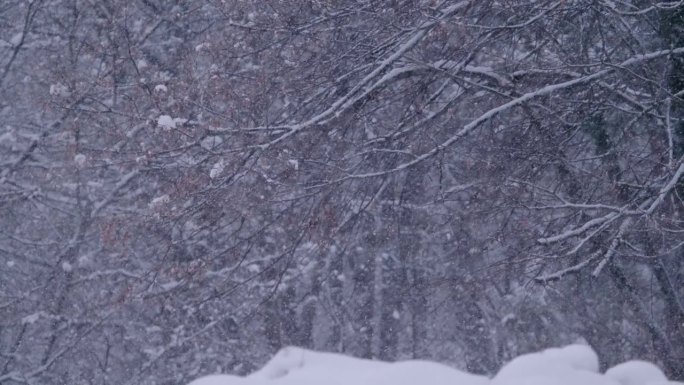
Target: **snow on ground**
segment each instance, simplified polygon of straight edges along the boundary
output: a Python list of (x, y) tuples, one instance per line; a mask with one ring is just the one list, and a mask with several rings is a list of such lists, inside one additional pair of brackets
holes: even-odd
[(629, 361), (611, 368), (604, 374), (600, 374), (598, 356), (590, 347), (582, 345), (571, 345), (561, 348), (554, 348), (517, 357), (508, 363), (492, 378), (471, 374), (434, 362), (414, 360), (391, 363), (355, 358), (333, 353), (316, 352), (296, 347), (288, 347), (281, 350), (261, 369), (245, 377), (226, 375), (211, 375), (193, 381), (188, 385), (667, 385), (684, 384), (667, 380), (662, 371), (655, 365), (644, 361)]
[(239, 377), (230, 375), (210, 375), (198, 379), (192, 382), (188, 385), (248, 385), (249, 381), (243, 377)]
[(492, 380), (492, 384), (496, 385), (501, 384), (508, 384), (511, 380), (526, 379), (532, 375), (536, 376), (555, 377), (559, 373), (569, 372), (573, 373), (578, 371), (592, 373), (597, 373), (599, 366), (598, 356), (590, 347), (581, 345), (572, 345), (561, 348), (552, 348), (539, 352), (523, 355), (516, 358), (504, 365)]
[(605, 374), (608, 377), (617, 381), (622, 385), (651, 385), (667, 383), (667, 379), (663, 372), (656, 366), (649, 362), (634, 360), (617, 365), (614, 367), (607, 370)]
[(269, 380), (279, 379), (285, 377), (299, 376), (312, 377), (320, 375), (329, 378), (339, 374), (358, 374), (365, 371), (376, 370), (381, 367), (390, 364), (383, 362), (378, 362), (369, 360), (354, 358), (333, 353), (316, 352), (296, 347), (287, 347), (279, 351), (264, 367), (247, 377), (251, 378)]

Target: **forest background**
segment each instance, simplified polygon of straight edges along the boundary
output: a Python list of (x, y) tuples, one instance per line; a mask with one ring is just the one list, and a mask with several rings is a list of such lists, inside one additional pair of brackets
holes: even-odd
[(635, 357), (659, 363), (673, 380), (684, 376), (684, 2), (636, 0), (319, 0), (3, 0), (0, 4), (0, 384), (178, 384), (212, 372), (248, 373), (283, 346), (292, 345), (384, 360), (419, 358), (435, 360), (477, 373), (493, 373), (510, 358), (533, 350), (583, 340), (597, 349), (604, 367)]

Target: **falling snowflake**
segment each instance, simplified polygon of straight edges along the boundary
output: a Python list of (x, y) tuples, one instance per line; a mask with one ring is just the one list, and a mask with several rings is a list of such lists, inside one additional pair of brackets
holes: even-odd
[(214, 179), (218, 177), (223, 171), (225, 167), (225, 165), (222, 159), (221, 159), (213, 165), (212, 169), (210, 171), (209, 175), (211, 179)]
[(74, 162), (75, 162), (77, 166), (81, 167), (85, 165), (86, 161), (87, 160), (85, 155), (80, 153), (74, 156)]

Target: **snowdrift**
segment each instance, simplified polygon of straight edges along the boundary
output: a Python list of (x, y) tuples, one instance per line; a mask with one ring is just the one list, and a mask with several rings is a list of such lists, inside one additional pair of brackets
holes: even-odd
[(518, 357), (508, 363), (492, 378), (471, 374), (434, 362), (414, 360), (391, 363), (354, 358), (332, 353), (315, 352), (295, 347), (288, 347), (281, 350), (261, 369), (245, 377), (226, 375), (211, 375), (194, 380), (188, 385), (684, 385), (680, 382), (669, 381), (658, 367), (646, 361), (629, 361), (611, 368), (603, 374), (599, 372), (599, 363), (597, 355), (589, 346), (571, 345), (561, 348), (554, 348)]

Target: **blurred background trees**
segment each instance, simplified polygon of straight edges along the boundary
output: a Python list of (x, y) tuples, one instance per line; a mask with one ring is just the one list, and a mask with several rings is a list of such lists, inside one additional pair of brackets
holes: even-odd
[(684, 236), (682, 175), (684, 171), (684, 4), (680, 1), (316, 1), (6, 0), (0, 10), (0, 383), (176, 384), (212, 371), (247, 373), (285, 344), (381, 359), (431, 358), (478, 373), (491, 373), (515, 355), (584, 338), (609, 365), (631, 357), (658, 361), (673, 379), (684, 377)]

